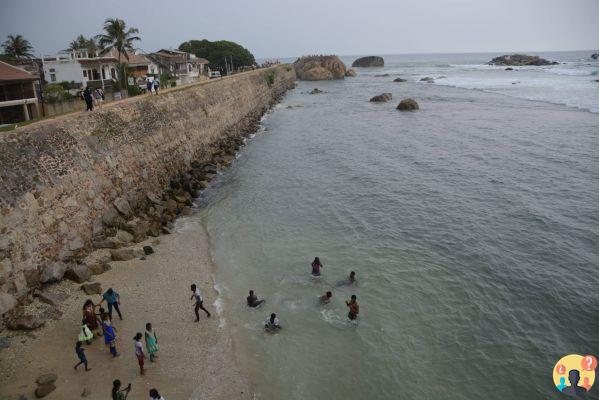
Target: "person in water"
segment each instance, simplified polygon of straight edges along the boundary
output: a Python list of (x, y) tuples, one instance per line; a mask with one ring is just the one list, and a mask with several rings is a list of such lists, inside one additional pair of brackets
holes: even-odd
[(356, 295), (352, 295), (350, 301), (346, 301), (346, 305), (347, 305), (349, 309), (348, 318), (351, 320), (355, 320), (357, 317), (359, 313), (359, 306), (357, 302), (357, 298)]
[(280, 325), (278, 318), (277, 318), (275, 313), (272, 313), (270, 317), (265, 321), (265, 330), (269, 332), (274, 332), (281, 329), (282, 328)]
[(326, 294), (320, 297), (320, 303), (323, 304), (328, 304), (331, 300), (332, 296), (332, 292), (331, 291), (327, 291)]
[(356, 275), (355, 271), (351, 271), (348, 279), (350, 284), (352, 284), (357, 283), (356, 276)]
[(562, 389), (562, 393), (575, 397), (579, 397), (585, 399), (587, 398), (587, 390), (583, 387), (578, 385), (580, 378), (580, 374), (578, 370), (573, 369), (569, 371), (568, 378), (571, 385), (566, 387)]
[(260, 306), (261, 305), (266, 301), (262, 299), (260, 301), (255, 294), (253, 290), (249, 290), (249, 295), (246, 300), (247, 300), (247, 305), (250, 307), (255, 308)]
[(84, 350), (82, 346), (82, 341), (77, 341), (76, 344), (75, 350), (77, 355), (79, 359), (79, 363), (78, 363), (73, 367), (76, 371), (79, 366), (79, 365), (83, 364), (85, 368), (85, 371), (89, 371), (92, 369), (88, 368), (88, 363)]
[(315, 257), (315, 258), (311, 265), (312, 266), (312, 270), (311, 274), (314, 276), (319, 276), (321, 275), (320, 270), (323, 266), (323, 265), (319, 259), (319, 257)]
[(203, 307), (203, 301), (199, 288), (195, 285), (197, 284), (192, 284), (191, 286), (191, 290), (193, 293), (191, 297), (191, 300), (195, 300), (196, 301), (194, 310), (196, 317), (196, 322), (199, 322), (199, 309), (202, 309), (206, 314), (208, 318), (211, 316), (210, 312)]

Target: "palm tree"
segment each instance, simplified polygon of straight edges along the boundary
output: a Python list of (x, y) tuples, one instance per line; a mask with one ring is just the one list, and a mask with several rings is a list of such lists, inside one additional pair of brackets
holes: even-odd
[(90, 57), (95, 56), (98, 50), (98, 46), (94, 38), (87, 39), (83, 35), (79, 35), (76, 39), (70, 42), (69, 47), (65, 50), (70, 51), (87, 50)]
[(2, 45), (5, 55), (11, 58), (33, 58), (33, 53), (32, 55), (33, 48), (28, 40), (24, 39), (22, 35), (8, 35), (6, 41)]
[(123, 63), (120, 63), (123, 55), (128, 62), (129, 59), (127, 51), (134, 51), (133, 43), (134, 41), (141, 40), (140, 37), (135, 35), (140, 31), (135, 28), (127, 28), (126, 24), (123, 20), (116, 18), (107, 18), (103, 28), (106, 33), (95, 36), (104, 53), (114, 48), (118, 54), (118, 64), (119, 64), (121, 84), (123, 83), (125, 69)]

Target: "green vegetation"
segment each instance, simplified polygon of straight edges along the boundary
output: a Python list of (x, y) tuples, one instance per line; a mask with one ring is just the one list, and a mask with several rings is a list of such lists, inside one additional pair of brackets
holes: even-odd
[(127, 89), (128, 95), (130, 97), (139, 95), (142, 93), (140, 88), (136, 85), (129, 85)]
[(49, 84), (45, 86), (44, 91), (45, 101), (49, 103), (53, 103), (61, 101), (70, 101), (75, 97), (69, 93), (61, 84)]
[(95, 38), (87, 38), (80, 34), (75, 40), (71, 41), (67, 50), (70, 51), (87, 50), (92, 57), (96, 55), (99, 49), (98, 45)]
[(210, 63), (209, 65), (211, 69), (217, 69), (221, 68), (226, 69), (226, 64), (233, 64), (234, 69), (243, 66), (250, 66), (256, 63), (254, 56), (250, 51), (238, 44), (233, 42), (224, 40), (212, 42), (205, 40), (191, 40), (183, 43), (179, 46), (179, 50), (188, 52), (200, 57), (207, 59)]
[(275, 81), (275, 75), (274, 71), (269, 71), (269, 72), (265, 77), (267, 83), (269, 87), (273, 85)]
[(4, 52), (4, 56), (9, 59), (29, 58), (33, 58), (33, 53), (32, 55), (33, 48), (29, 41), (25, 39), (22, 35), (8, 35), (6, 41), (2, 45)]
[(13, 130), (18, 127), (24, 126), (40, 120), (41, 119), (34, 119), (27, 121), (23, 121), (15, 124), (11, 124), (6, 126), (0, 127), (0, 132), (5, 132)]

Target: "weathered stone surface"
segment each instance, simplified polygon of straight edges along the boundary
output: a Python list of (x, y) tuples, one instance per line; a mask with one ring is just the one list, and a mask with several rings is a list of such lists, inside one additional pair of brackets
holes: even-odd
[(0, 315), (2, 315), (6, 312), (12, 309), (16, 304), (16, 300), (13, 295), (6, 293), (1, 293), (0, 291)]
[(39, 328), (45, 324), (45, 320), (42, 316), (32, 315), (21, 315), (13, 318), (9, 318), (6, 322), (7, 327), (12, 330), (33, 330)]
[(55, 382), (58, 378), (57, 374), (51, 373), (48, 373), (41, 375), (37, 378), (36, 383), (40, 385), (51, 384)]
[(362, 57), (357, 59), (352, 63), (352, 67), (383, 67), (384, 65), (384, 60), (382, 57), (378, 56), (369, 56), (365, 57)]
[(392, 94), (390, 93), (382, 93), (382, 94), (375, 96), (370, 99), (370, 102), (386, 102), (392, 99)]
[(122, 230), (118, 230), (115, 236), (115, 239), (121, 242), (125, 243), (132, 242), (134, 238), (134, 236), (130, 233), (126, 231)]
[(67, 269), (67, 265), (64, 263), (56, 261), (45, 266), (42, 266), (41, 279), (41, 283), (49, 283), (58, 281), (62, 279)]
[(110, 265), (106, 263), (102, 264), (103, 263), (96, 263), (88, 265), (89, 271), (94, 275), (98, 275), (102, 274), (108, 270), (110, 269)]
[(35, 391), (35, 395), (37, 398), (41, 398), (45, 397), (55, 390), (56, 386), (53, 384), (47, 384), (45, 385), (41, 385), (37, 387)]
[(59, 306), (60, 303), (68, 298), (68, 295), (64, 294), (56, 294), (43, 291), (38, 293), (37, 294), (37, 298), (38, 297), (40, 301), (51, 305), (55, 307)]
[(162, 202), (161, 196), (159, 194), (150, 192), (146, 194), (147, 199), (153, 204), (158, 205), (160, 205)]
[(307, 93), (310, 94), (311, 94), (311, 95), (324, 93), (323, 91), (318, 88), (314, 88), (314, 89)]
[(10, 343), (9, 339), (4, 337), (0, 337), (0, 349), (4, 349), (10, 347)]
[(64, 278), (71, 280), (78, 283), (83, 283), (91, 278), (92, 274), (87, 265), (83, 264), (80, 264), (69, 267), (64, 274)]
[(116, 199), (115, 199), (113, 203), (114, 207), (123, 215), (126, 217), (130, 216), (132, 212), (132, 210), (128, 200), (121, 197), (120, 197)]
[(116, 240), (113, 238), (108, 238), (106, 239), (102, 239), (94, 240), (92, 244), (94, 248), (99, 249), (115, 249), (121, 247), (121, 243)]
[(346, 68), (343, 62), (336, 56), (331, 55), (329, 56), (308, 56), (300, 58), (293, 63), (296, 74), (299, 79), (312, 81), (319, 80), (323, 80), (344, 79), (346, 72)]
[(345, 76), (348, 77), (355, 77), (357, 74), (353, 68), (349, 68), (346, 72)]
[(110, 251), (112, 260), (115, 261), (125, 261), (133, 259), (142, 256), (143, 252), (138, 249), (132, 248), (123, 248), (121, 249), (115, 249)]
[(177, 210), (178, 206), (176, 201), (172, 199), (168, 199), (164, 204), (165, 209), (170, 212), (174, 212)]
[(545, 59), (538, 56), (533, 56), (518, 54), (514, 54), (510, 55), (505, 55), (498, 57), (493, 58), (488, 64), (491, 65), (521, 66), (534, 66), (555, 65), (560, 64), (557, 62), (549, 61)]
[(95, 282), (91, 283), (86, 283), (82, 285), (81, 286), (81, 290), (83, 290), (87, 295), (100, 294), (102, 293), (102, 288), (100, 283), (98, 282)]
[(401, 100), (397, 107), (398, 110), (405, 111), (409, 111), (418, 110), (419, 108), (419, 104), (413, 99), (409, 98), (407, 99)]

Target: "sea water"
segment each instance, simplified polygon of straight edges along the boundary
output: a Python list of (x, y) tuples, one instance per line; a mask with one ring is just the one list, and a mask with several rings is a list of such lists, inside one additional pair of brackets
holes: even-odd
[[(231, 168), (222, 173), (200, 200), (197, 216), (210, 233), (227, 328), (233, 332), (243, 370), (247, 372), (259, 399), (509, 399), (558, 398), (552, 382), (552, 367), (561, 356), (571, 353), (599, 355), (599, 272), (599, 114), (583, 110), (599, 111), (599, 83), (593, 82), (599, 63), (583, 60), (586, 54), (562, 53), (546, 56), (568, 64), (511, 71), (483, 65), (492, 55), (388, 56), (385, 68), (357, 69), (358, 77), (329, 82), (300, 82), (263, 121), (263, 130), (248, 142)], [(263, 322), (271, 312), (276, 313), (284, 329), (275, 335), (264, 333)], [(355, 323), (348, 320), (345, 301), (356, 294), (361, 314)], [(418, 112), (397, 112), (397, 101), (411, 96), (421, 104)], [(244, 304), (249, 289), (267, 301), (263, 307), (251, 311)], [(310, 264), (316, 255), (323, 261), (322, 277), (312, 277)], [(369, 103), (370, 97), (386, 91), (394, 95), (390, 103)], [(330, 304), (322, 306), (317, 298), (329, 290), (334, 294)], [(357, 272), (358, 284), (350, 285), (345, 280), (351, 269)], [(437, 78), (434, 84), (418, 82), (424, 75)], [(409, 79), (407, 83), (392, 83), (397, 76)], [(316, 86), (325, 93), (306, 94)]]

